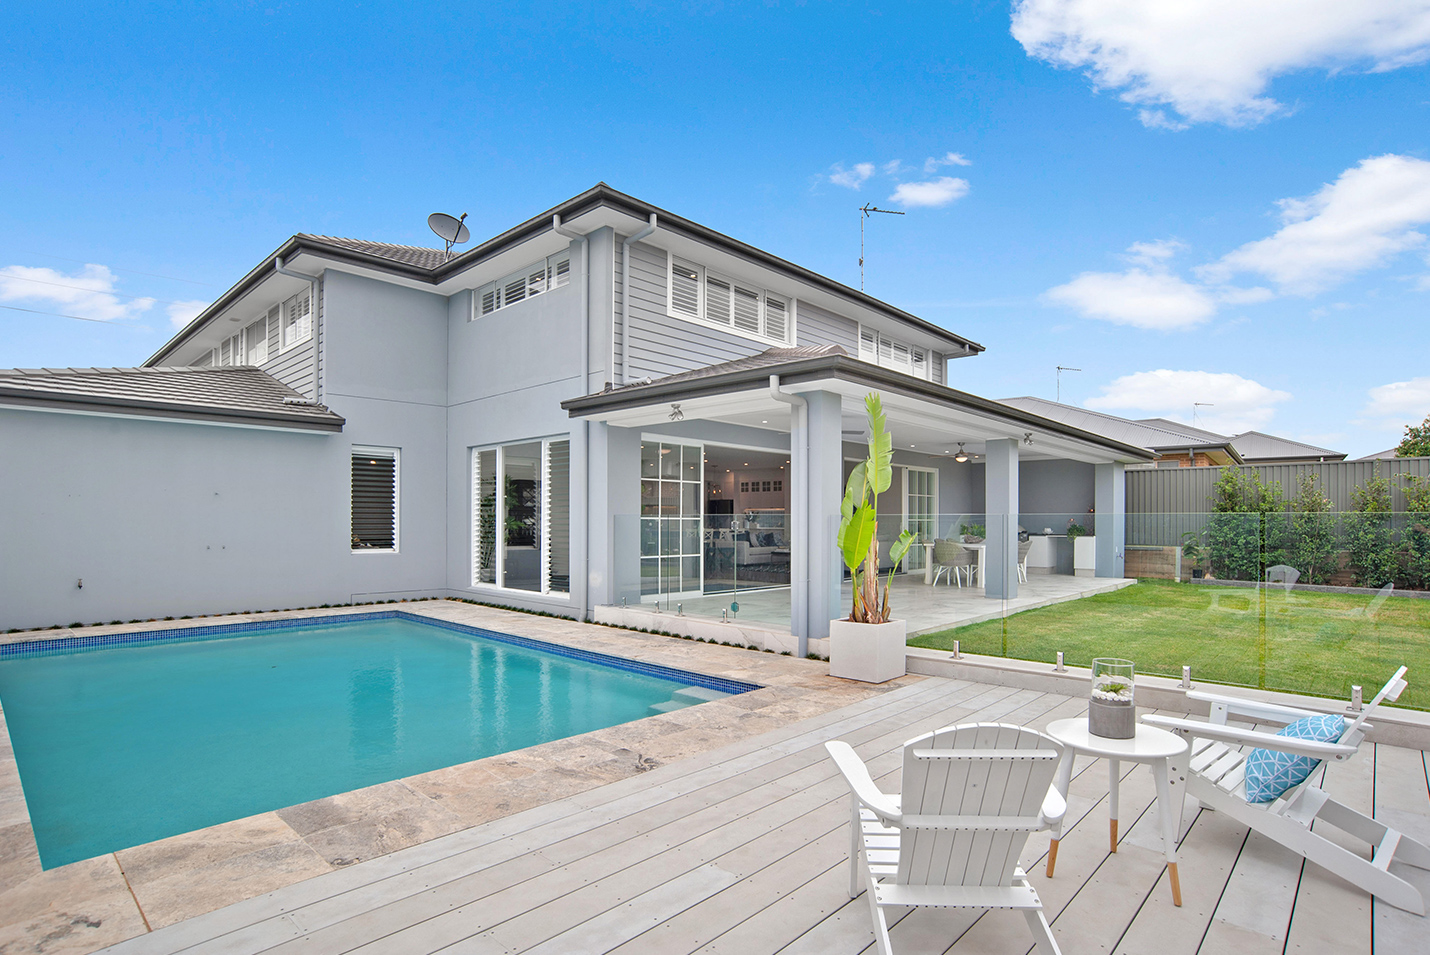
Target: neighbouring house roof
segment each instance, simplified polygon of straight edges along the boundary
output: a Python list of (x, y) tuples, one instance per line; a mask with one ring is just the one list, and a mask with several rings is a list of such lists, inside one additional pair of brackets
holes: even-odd
[(341, 432), (346, 420), (324, 406), (312, 404), (303, 396), (257, 367), (236, 366), (219, 368), (177, 367), (29, 369), (0, 370), (0, 405), (97, 414), (111, 414), (180, 419), (260, 427), (327, 432)]
[(1346, 459), (1347, 454), (1255, 431), (1249, 431), (1233, 436), (1232, 442), (1247, 464), (1269, 460), (1290, 462), (1299, 460), (1312, 461), (1338, 461)]
[(1350, 460), (1359, 461), (1390, 460), (1397, 458), (1397, 448), (1392, 448), (1369, 455)]
[(447, 258), (441, 250), (299, 233), (293, 236), (195, 318), (152, 356), (145, 365), (159, 365), (208, 323), (274, 273), (278, 260), (286, 261), (305, 251), (358, 267), (378, 270), (434, 287), (495, 256), (512, 245), (552, 231), (554, 215), (568, 221), (602, 206), (642, 220), (656, 214), (661, 231), (673, 232), (746, 259), (792, 279), (914, 327), (948, 345), (953, 350), (967, 355), (984, 351), (985, 347), (928, 321), (818, 273), (614, 189), (603, 182), (478, 245)]
[(840, 345), (770, 348), (758, 354), (656, 379), (626, 384), (594, 394), (563, 401), (561, 405), (572, 418), (687, 399), (746, 391), (767, 383), (771, 375), (778, 375), (782, 385), (792, 385), (831, 379), (850, 381), (864, 387), (897, 392), (978, 413), (988, 417), (1058, 435), (1140, 460), (1149, 460), (1153, 455), (1144, 448), (1030, 413), (1023, 410), (850, 357)]
[(1001, 403), (1090, 432), (1103, 435), (1125, 443), (1157, 452), (1172, 453), (1189, 450), (1200, 451), (1224, 450), (1229, 458), (1240, 464), (1240, 458), (1228, 437), (1178, 424), (1164, 419), (1133, 420), (1030, 396), (1001, 399)]

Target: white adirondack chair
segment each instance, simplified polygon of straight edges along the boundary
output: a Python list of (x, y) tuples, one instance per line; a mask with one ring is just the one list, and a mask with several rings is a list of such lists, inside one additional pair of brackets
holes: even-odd
[(892, 955), (884, 907), (925, 906), (1022, 910), (1042, 955), (1060, 955), (1037, 893), (1017, 864), (1029, 834), (1056, 825), (1065, 813), (1065, 803), (1052, 784), (1062, 747), (1049, 736), (1021, 726), (993, 723), (973, 723), (945, 728), (907, 742), (903, 751), (902, 797), (880, 792), (854, 750), (839, 740), (825, 745), (852, 789), (850, 898), (858, 896), (859, 869), (863, 868), (880, 955)]
[[(1299, 740), (1227, 725), (1228, 718), (1287, 723), (1318, 714), (1306, 710), (1190, 691), (1187, 697), (1211, 703), (1210, 722), (1148, 715), (1141, 719), (1189, 738), (1191, 746), (1186, 794), (1199, 799), (1204, 806), (1222, 812), (1393, 906), (1424, 916), (1424, 899), (1413, 885), (1387, 871), (1393, 859), (1421, 868), (1430, 868), (1430, 848), (1335, 800), (1313, 784), (1314, 774), (1269, 804), (1247, 803), (1244, 762), (1252, 747), (1340, 762), (1355, 754), (1365, 734), (1373, 728), (1365, 721), (1382, 700), (1396, 700), (1407, 685), (1403, 665), (1355, 719), (1345, 718), (1345, 729), (1336, 743)], [(1371, 845), (1373, 857), (1368, 860), (1311, 830), (1315, 820), (1335, 827)]]

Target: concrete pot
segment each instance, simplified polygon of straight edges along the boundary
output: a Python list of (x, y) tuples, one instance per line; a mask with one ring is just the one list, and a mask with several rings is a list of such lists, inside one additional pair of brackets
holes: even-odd
[(830, 621), (830, 676), (872, 683), (882, 683), (905, 675), (906, 621), (896, 620), (881, 624), (856, 623), (842, 619)]

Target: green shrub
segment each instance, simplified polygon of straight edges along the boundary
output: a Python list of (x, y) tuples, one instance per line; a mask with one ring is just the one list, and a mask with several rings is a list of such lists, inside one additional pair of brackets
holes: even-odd
[(1213, 513), (1208, 520), (1206, 535), (1213, 572), (1222, 579), (1262, 580), (1266, 567), (1283, 561), (1284, 554), (1285, 523), (1278, 513), (1284, 509), (1283, 493), (1279, 482), (1264, 483), (1257, 472), (1244, 472), (1232, 467), (1225, 467), (1213, 488), (1211, 499)]
[(1405, 553), (1404, 576), (1406, 583), (1411, 587), (1430, 590), (1430, 478), (1402, 474), (1408, 485), (1405, 489), (1407, 520), (1402, 535)]
[(1376, 463), (1371, 478), (1351, 491), (1352, 512), (1345, 516), (1346, 536), (1356, 586), (1379, 588), (1393, 581), (1398, 566), (1392, 540), (1392, 522), (1390, 486)]
[(1302, 583), (1327, 584), (1336, 567), (1337, 538), (1332, 503), (1317, 485), (1317, 476), (1313, 473), (1305, 473), (1298, 479), (1298, 495), (1292, 506), (1293, 511), (1290, 521), (1290, 538), (1287, 549), (1288, 562), (1300, 572)]

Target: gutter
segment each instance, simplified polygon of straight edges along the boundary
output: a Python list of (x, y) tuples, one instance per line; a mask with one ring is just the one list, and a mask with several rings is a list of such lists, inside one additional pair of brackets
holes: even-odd
[(0, 388), (0, 407), (4, 407), (98, 415), (117, 415), (129, 417), (160, 417), (171, 419), (271, 427), (293, 430), (337, 433), (343, 430), (345, 419), (329, 412), (323, 417), (297, 413), (290, 415), (272, 412), (228, 407), (202, 406), (156, 401), (146, 401), (97, 395), (74, 395), (62, 393), (40, 393), (32, 390)]
[(630, 247), (636, 242), (647, 238), (657, 230), (657, 213), (651, 213), (646, 227), (625, 239), (622, 244), (622, 303), (621, 326), (624, 350), (620, 376), (615, 375), (615, 333), (613, 328), (611, 347), (611, 359), (610, 368), (613, 384), (618, 385), (625, 383), (625, 357), (628, 352), (627, 336), (630, 295)]
[[(809, 537), (810, 498), (808, 404), (804, 397), (782, 391), (779, 374), (770, 374), (769, 379), (769, 394), (773, 400), (790, 405), (794, 423), (791, 429), (792, 477), (799, 475), (798, 494), (793, 498), (799, 505), (791, 509), (791, 579), (801, 582), (798, 599), (794, 600), (791, 607), (791, 627), (797, 642), (796, 657), (803, 660), (808, 654), (810, 576), (809, 571), (810, 542)], [(793, 439), (796, 434), (803, 437), (798, 445)], [(792, 587), (792, 597), (797, 592)]]
[[(274, 272), (286, 276), (306, 280), (310, 282), (310, 316), (312, 327), (313, 367), (313, 404), (320, 404), (322, 400), (319, 355), (319, 341), (320, 333), (318, 316), (319, 312), (319, 276), (296, 272), (285, 268), (283, 255), (279, 254), (274, 259)], [(281, 340), (281, 329), (284, 318), (280, 311), (280, 342)]]
[[(580, 352), (581, 390), (584, 394), (589, 391), (590, 288), (591, 284), (590, 255), (590, 241), (588, 235), (563, 226), (560, 214), (552, 214), (551, 229), (558, 234), (581, 242), (582, 251), (582, 276)], [(590, 421), (582, 420), (582, 452), (583, 464), (582, 489), (584, 533), (583, 540), (581, 599), (581, 621), (586, 621), (590, 605), (589, 599), (591, 516), (590, 473)]]

